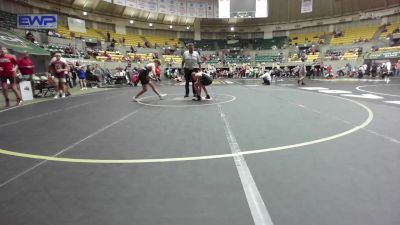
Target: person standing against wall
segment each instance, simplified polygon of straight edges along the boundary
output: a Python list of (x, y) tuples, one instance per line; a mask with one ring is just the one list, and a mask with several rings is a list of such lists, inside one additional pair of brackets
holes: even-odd
[(193, 96), (196, 97), (196, 92), (194, 84), (192, 80), (192, 74), (194, 71), (195, 73), (201, 70), (201, 64), (200, 57), (199, 53), (194, 51), (194, 44), (192, 43), (188, 43), (187, 46), (188, 50), (183, 53), (182, 68), (184, 72), (186, 82), (185, 85), (185, 93), (184, 97), (189, 97), (189, 83), (192, 81), (192, 88)]

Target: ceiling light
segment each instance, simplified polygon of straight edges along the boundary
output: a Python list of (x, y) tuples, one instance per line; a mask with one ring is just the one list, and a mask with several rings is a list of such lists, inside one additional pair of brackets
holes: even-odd
[(88, 14), (85, 10), (83, 13), (84, 16), (87, 16)]
[(149, 23), (149, 26), (152, 27), (154, 25), (151, 23)]
[(230, 30), (233, 31), (236, 29), (233, 27), (231, 27)]
[(135, 22), (132, 20), (130, 20), (129, 23), (132, 24)]
[(190, 26), (187, 26), (186, 29), (189, 30), (190, 28)]
[(171, 29), (174, 27), (171, 25), (168, 27)]

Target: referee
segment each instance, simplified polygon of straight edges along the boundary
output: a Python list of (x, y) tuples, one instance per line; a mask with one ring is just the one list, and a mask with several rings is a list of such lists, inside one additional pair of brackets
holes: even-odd
[[(186, 83), (185, 84), (185, 96), (183, 97), (189, 97), (189, 82), (192, 81), (192, 73), (201, 70), (201, 66), (200, 57), (199, 53), (194, 51), (194, 44), (192, 43), (188, 43), (187, 46), (188, 50), (184, 52), (183, 56), (182, 65), (182, 66), (185, 76)], [(194, 82), (192, 82), (192, 89), (193, 95), (195, 98), (196, 94), (195, 88), (194, 86)]]

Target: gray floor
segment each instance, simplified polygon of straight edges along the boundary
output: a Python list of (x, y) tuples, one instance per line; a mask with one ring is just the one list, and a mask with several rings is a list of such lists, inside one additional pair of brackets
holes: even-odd
[[(177, 85), (159, 85), (161, 91), (170, 94), (166, 100), (160, 101), (149, 92), (143, 102), (160, 106), (148, 106), (128, 101), (138, 88), (117, 89), (85, 96), (38, 103), (6, 111), (0, 113), (0, 148), (11, 151), (67, 158), (100, 159), (156, 159), (223, 155), (232, 153), (225, 122), (221, 119), (221, 109), (241, 152), (298, 144), (336, 135), (360, 125), (368, 118), (368, 112), (356, 103), (339, 98), (334, 94), (319, 94), (314, 91), (300, 90), (290, 79), (267, 87), (254, 80), (235, 80), (234, 84), (214, 85), (210, 89), (213, 100), (199, 103), (180, 98), (184, 87)], [(233, 225), (254, 224), (254, 218), (234, 159), (230, 157), (189, 161), (155, 162), (136, 164), (97, 164), (45, 161), (0, 154), (0, 224), (83, 224), (156, 224), (173, 225), (204, 224)], [(383, 101), (400, 101), (400, 82), (395, 80), (388, 84), (382, 82), (326, 81), (307, 81), (307, 87), (321, 87), (351, 91), (355, 94), (367, 94), (354, 88), (361, 85), (367, 91), (391, 94), (381, 99), (348, 98), (369, 107), (374, 115), (372, 122), (358, 131), (328, 141), (306, 146), (256, 154), (243, 154), (249, 169), (273, 223), (277, 225), (355, 225), (400, 225), (400, 171), (400, 105), (390, 104)], [(233, 101), (219, 105), (214, 103), (229, 101), (231, 95), (237, 98)]]

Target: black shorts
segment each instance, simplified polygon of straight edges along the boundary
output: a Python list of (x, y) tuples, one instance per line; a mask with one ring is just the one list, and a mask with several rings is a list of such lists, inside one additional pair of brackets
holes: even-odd
[(210, 76), (206, 75), (202, 75), (201, 80), (200, 78), (200, 83), (205, 86), (207, 86), (211, 84), (212, 84), (212, 78)]
[(193, 71), (195, 73), (197, 73), (199, 69), (197, 68), (192, 69), (184, 68), (185, 79), (190, 80), (188, 81), (192, 81), (192, 75)]
[(0, 77), (1, 83), (6, 83), (7, 81), (8, 79), (11, 85), (12, 84), (16, 83), (16, 78), (14, 77)]
[(149, 83), (150, 81), (149, 75), (147, 70), (143, 69), (144, 70), (139, 71), (139, 79), (142, 85), (145, 85)]

